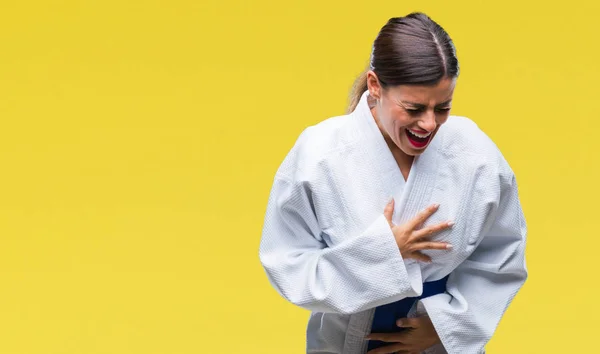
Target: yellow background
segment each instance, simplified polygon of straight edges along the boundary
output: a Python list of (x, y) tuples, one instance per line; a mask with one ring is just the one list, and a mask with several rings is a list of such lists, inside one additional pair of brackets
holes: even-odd
[(302, 353), (307, 312), (283, 301), (269, 285), (256, 255), (273, 173), (304, 127), (345, 111), (350, 84), (366, 65), (373, 38), (388, 18), (423, 10), (447, 29), (455, 42), (462, 68), (452, 113), (472, 117), (499, 146), (516, 172), (529, 228), (528, 259), (530, 277), (505, 316), (488, 347), (489, 353), (551, 353), (598, 352), (597, 260), (600, 244), (598, 231), (599, 119), (597, 84), (600, 79), (597, 20), (600, 8), (596, 1), (539, 2), (376, 1), (182, 1), (6, 1), (0, 4), (0, 354)]

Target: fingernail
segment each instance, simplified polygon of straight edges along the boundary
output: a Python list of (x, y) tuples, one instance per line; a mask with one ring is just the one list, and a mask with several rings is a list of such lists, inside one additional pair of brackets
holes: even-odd
[(438, 207), (439, 209), (440, 204), (438, 203), (436, 203), (432, 206), (437, 209)]
[(402, 324), (402, 322), (403, 321), (400, 320), (396, 321), (396, 325), (399, 326), (403, 325)]
[(454, 223), (456, 222), (450, 221), (446, 224), (449, 226), (452, 226), (456, 224)]
[(446, 247), (448, 249), (452, 249), (453, 247), (453, 245), (449, 244), (447, 244)]

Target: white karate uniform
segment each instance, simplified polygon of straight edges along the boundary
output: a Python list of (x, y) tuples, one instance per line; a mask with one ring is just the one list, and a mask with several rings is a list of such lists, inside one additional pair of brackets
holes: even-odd
[[(330, 118), (304, 130), (276, 173), (268, 203), (259, 255), (269, 280), (278, 293), (292, 303), (312, 311), (307, 328), (306, 353), (365, 354), (367, 346), (364, 336), (369, 333), (375, 307), (422, 294), (423, 283), (440, 279), (449, 274), (447, 292), (418, 300), (409, 317), (428, 314), (443, 343), (427, 349), (426, 353), (481, 354), (508, 306), (527, 278), (525, 259), (526, 226), (519, 200), (515, 176), (495, 144), (468, 118), (453, 116), (441, 127), (424, 152), (415, 158), (406, 182), (367, 105), (367, 90), (352, 114)], [(430, 264), (402, 258), (383, 210), (392, 195), (396, 200), (393, 223), (402, 224), (433, 203), (440, 203), (440, 209), (426, 222), (425, 226), (448, 220), (456, 221), (454, 226), (433, 236), (432, 240), (451, 242), (453, 249), (424, 251), (434, 259)]]

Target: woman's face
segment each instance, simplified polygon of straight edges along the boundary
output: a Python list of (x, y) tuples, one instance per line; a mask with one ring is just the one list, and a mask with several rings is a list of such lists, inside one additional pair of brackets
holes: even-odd
[(386, 140), (391, 140), (401, 151), (410, 156), (415, 156), (420, 154), (424, 151), (439, 129), (448, 119), (456, 80), (455, 78), (444, 78), (434, 86), (404, 85), (382, 88), (378, 81), (375, 73), (371, 71), (367, 77), (369, 95), (377, 100), (373, 113)]

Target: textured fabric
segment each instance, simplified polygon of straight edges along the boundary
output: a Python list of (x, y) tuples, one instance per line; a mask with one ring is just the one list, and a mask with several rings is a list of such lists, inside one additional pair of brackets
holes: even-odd
[[(423, 154), (415, 158), (408, 179), (404, 179), (368, 108), (365, 93), (355, 111), (348, 115), (330, 118), (303, 131), (277, 171), (268, 202), (259, 252), (260, 259), (270, 282), (280, 295), (292, 303), (312, 311), (307, 327), (307, 353), (330, 353), (361, 354), (366, 352), (368, 342), (363, 338), (369, 331), (376, 307), (423, 294), (423, 282), (436, 281), (449, 275), (446, 292), (420, 300), (411, 309), (410, 316), (429, 315), (443, 344), (429, 349), (427, 353), (482, 353), (505, 311), (527, 277), (524, 255), (526, 230), (513, 172), (492, 141), (468, 118), (453, 116), (442, 126)], [(434, 236), (433, 240), (448, 241), (454, 249), (425, 251), (434, 261), (426, 264), (402, 258), (391, 230), (382, 211), (392, 195), (396, 201), (392, 222), (401, 225), (433, 202), (441, 203), (439, 210), (426, 222), (425, 226), (447, 220), (455, 220), (455, 226)]]
[[(431, 296), (443, 293), (445, 293), (448, 276), (440, 280), (432, 282), (423, 283), (423, 292), (421, 296), (415, 297), (405, 298), (396, 302), (384, 305), (378, 306), (375, 311), (371, 327), (371, 333), (390, 333), (399, 332), (405, 330), (404, 328), (399, 328), (396, 324), (397, 319), (407, 317), (415, 302), (421, 298), (425, 298)], [(374, 340), (370, 340), (368, 344), (368, 350), (370, 350), (389, 345), (389, 343)]]

